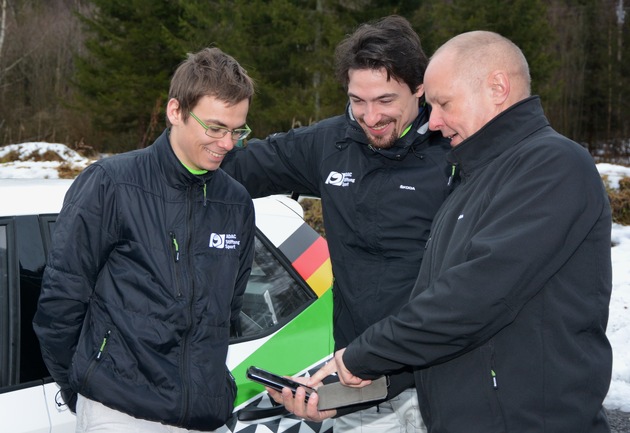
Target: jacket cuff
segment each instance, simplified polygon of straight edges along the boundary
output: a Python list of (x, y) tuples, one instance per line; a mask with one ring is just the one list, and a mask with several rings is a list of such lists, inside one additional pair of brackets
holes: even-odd
[(364, 367), (362, 360), (361, 362), (362, 357), (358, 357), (355, 353), (355, 347), (352, 343), (347, 346), (342, 358), (345, 366), (352, 374), (363, 379), (375, 379), (383, 375), (383, 372), (379, 373), (366, 373), (367, 368)]

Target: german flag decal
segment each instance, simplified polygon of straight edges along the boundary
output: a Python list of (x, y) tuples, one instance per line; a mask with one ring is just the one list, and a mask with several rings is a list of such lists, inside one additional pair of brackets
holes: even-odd
[[(332, 272), (329, 253), (326, 240), (311, 228), (308, 224), (304, 223), (283, 242), (279, 247), (280, 251), (289, 259), (296, 270), (304, 279), (319, 297), (329, 289), (332, 285)], [(303, 248), (308, 245), (306, 249)]]

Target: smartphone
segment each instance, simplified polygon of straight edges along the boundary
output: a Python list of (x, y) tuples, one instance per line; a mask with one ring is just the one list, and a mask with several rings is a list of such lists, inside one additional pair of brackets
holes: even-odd
[(306, 391), (306, 395), (305, 400), (307, 401), (310, 394), (317, 391), (315, 389), (285, 377), (280, 376), (256, 367), (250, 366), (247, 371), (247, 378), (273, 389), (280, 391), (285, 387), (290, 388), (294, 396), (298, 387), (303, 387)]

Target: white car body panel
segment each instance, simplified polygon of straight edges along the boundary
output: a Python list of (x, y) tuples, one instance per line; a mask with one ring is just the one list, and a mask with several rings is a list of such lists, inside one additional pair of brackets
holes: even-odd
[[(75, 431), (75, 417), (62, 402), (57, 385), (53, 382), (38, 384), (29, 381), (22, 389), (4, 390), (0, 395), (0, 433), (71, 433)], [(2, 194), (0, 202), (0, 218), (31, 215), (57, 214), (61, 209), (64, 197), (73, 180), (64, 179), (0, 179), (0, 190)], [(285, 196), (278, 195), (254, 200), (256, 212), (256, 224), (268, 240), (277, 248), (304, 224), (302, 208), (299, 203)], [(255, 339), (231, 344), (228, 353), (226, 364), (231, 370), (243, 362), (280, 332), (281, 329)], [(282, 419), (282, 425), (293, 425), (302, 421), (295, 419)], [(260, 424), (256, 431), (271, 431), (264, 424)], [(311, 367), (304, 365), (304, 371)], [(239, 408), (247, 405), (240, 403)]]

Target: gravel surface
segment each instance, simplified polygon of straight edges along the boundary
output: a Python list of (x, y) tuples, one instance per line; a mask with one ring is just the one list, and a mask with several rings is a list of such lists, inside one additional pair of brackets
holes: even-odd
[(622, 412), (617, 410), (608, 410), (607, 412), (610, 425), (611, 429), (611, 433), (630, 433), (630, 413), (626, 412)]

